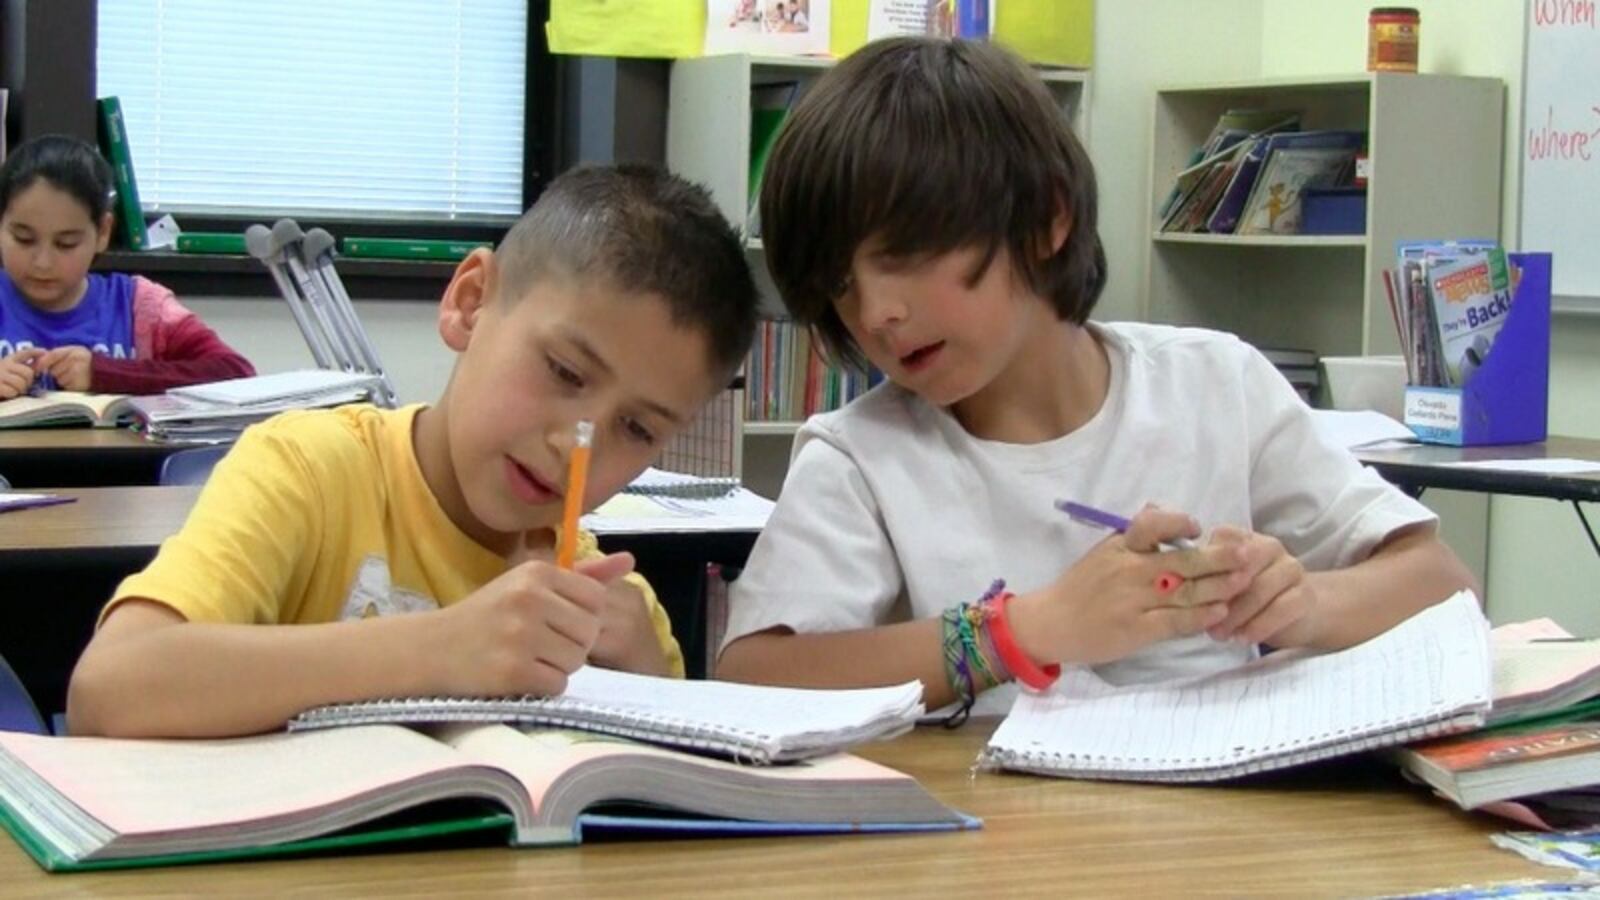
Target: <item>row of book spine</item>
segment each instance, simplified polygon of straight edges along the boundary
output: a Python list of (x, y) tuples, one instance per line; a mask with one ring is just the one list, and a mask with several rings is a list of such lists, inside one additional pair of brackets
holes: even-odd
[(814, 414), (839, 408), (883, 379), (877, 371), (862, 373), (824, 360), (809, 331), (788, 320), (768, 320), (761, 323), (746, 366), (746, 421), (798, 421)]

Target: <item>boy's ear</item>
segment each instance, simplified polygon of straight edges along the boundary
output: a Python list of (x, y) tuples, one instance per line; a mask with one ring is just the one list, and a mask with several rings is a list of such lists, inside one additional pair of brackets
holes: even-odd
[(1050, 228), (1048, 251), (1045, 258), (1051, 257), (1060, 252), (1071, 232), (1072, 226), (1072, 220), (1070, 212), (1064, 202), (1058, 197)]
[(440, 301), (438, 320), (440, 334), (446, 345), (456, 352), (462, 352), (466, 349), (473, 331), (484, 308), (493, 296), (497, 275), (493, 251), (487, 248), (477, 248), (460, 262)]
[(101, 216), (97, 224), (96, 245), (96, 253), (104, 252), (108, 247), (114, 225), (114, 214), (108, 211)]

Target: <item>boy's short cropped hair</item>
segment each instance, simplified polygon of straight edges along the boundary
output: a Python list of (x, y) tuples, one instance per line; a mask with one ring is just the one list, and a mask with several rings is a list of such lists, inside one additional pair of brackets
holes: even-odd
[(752, 342), (757, 318), (758, 296), (739, 235), (715, 205), (706, 189), (652, 165), (576, 167), (552, 180), (531, 209), (510, 230), (495, 253), (502, 273), (502, 295), (518, 298), (541, 278), (595, 279), (621, 292), (658, 295), (666, 302), (673, 323), (696, 328), (707, 335), (717, 375), (731, 375), (742, 362)]
[[(822, 76), (788, 116), (766, 164), (760, 201), (767, 265), (792, 316), (813, 330), (834, 356), (860, 365), (863, 357), (833, 307), (848, 278), (855, 251), (870, 239), (883, 254), (914, 259), (975, 245), (987, 251), (972, 278), (975, 283), (1003, 246), (1018, 274), (1067, 321), (1085, 323), (1106, 281), (1106, 262), (1097, 230), (1097, 189), (1089, 158), (1041, 80), (1013, 53), (988, 42), (908, 37), (877, 41), (852, 54)], [(1058, 203), (1072, 222), (1069, 237), (1056, 254), (1045, 256)]]

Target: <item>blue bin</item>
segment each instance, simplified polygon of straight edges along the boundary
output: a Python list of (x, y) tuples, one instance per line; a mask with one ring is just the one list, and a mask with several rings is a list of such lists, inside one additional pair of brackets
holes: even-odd
[(1365, 234), (1366, 228), (1366, 190), (1362, 187), (1340, 187), (1336, 188), (1316, 188), (1305, 190), (1301, 196), (1302, 208), (1301, 233), (1311, 235)]

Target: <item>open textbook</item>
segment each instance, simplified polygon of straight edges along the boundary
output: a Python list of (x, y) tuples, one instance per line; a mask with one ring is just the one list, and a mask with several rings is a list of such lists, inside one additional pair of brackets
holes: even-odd
[(1465, 590), (1358, 646), (1321, 655), (1282, 650), (1229, 671), (1168, 682), (1113, 687), (1085, 668), (1070, 669), (1048, 692), (1022, 694), (979, 758), (983, 766), (1070, 777), (1146, 781), (1214, 781), (1481, 727), (1492, 698), (1488, 628), (1475, 597)]
[(941, 830), (978, 827), (979, 823), (941, 804), (907, 774), (841, 753), (791, 765), (758, 767), (591, 734), (479, 724), (422, 729), (379, 725), (218, 740), (131, 740), (51, 737), (0, 732), (0, 821), (39, 864), (49, 871), (171, 864), (333, 850), (479, 831), (494, 831), (520, 846), (580, 843), (587, 829), (663, 830), (708, 833), (802, 833)]
[(0, 428), (16, 428), (64, 425), (90, 425), (102, 427), (114, 427), (136, 414), (130, 403), (133, 398), (118, 394), (101, 394), (65, 391), (45, 391), (35, 395), (24, 395), (0, 402)]

